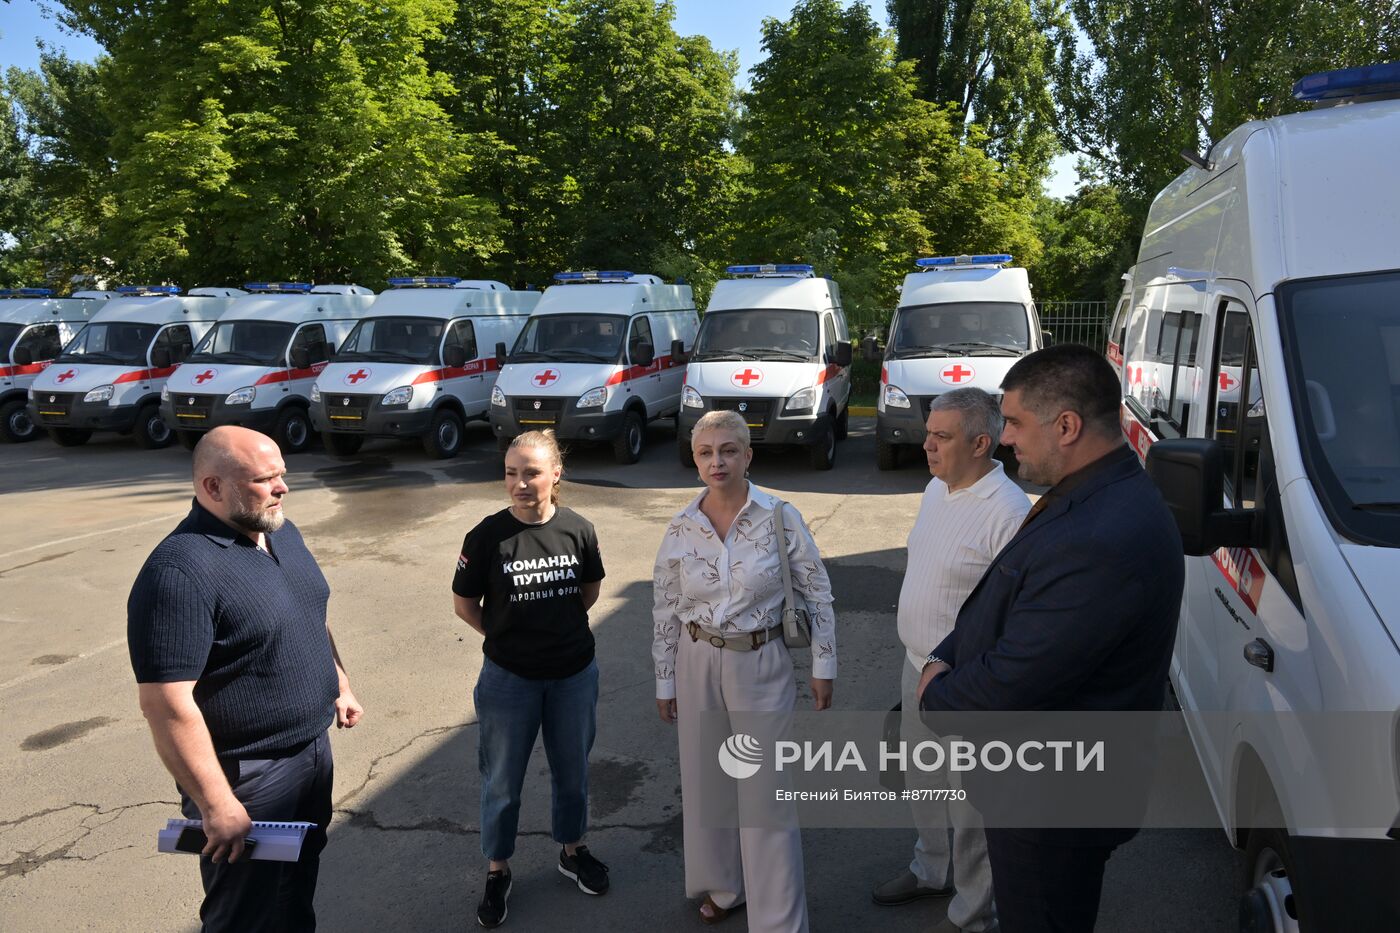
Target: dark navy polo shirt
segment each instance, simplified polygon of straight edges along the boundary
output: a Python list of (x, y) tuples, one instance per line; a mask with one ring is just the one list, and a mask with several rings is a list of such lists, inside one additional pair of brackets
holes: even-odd
[(151, 553), (134, 584), (128, 602), (128, 648), (138, 683), (195, 681), (194, 695), (220, 758), (258, 758), (299, 746), (328, 728), (340, 690), (325, 620), (329, 586), (295, 526), (288, 520), (278, 532), (264, 535), (268, 551), (260, 550), (247, 536), (224, 523), (196, 502), (188, 516)]

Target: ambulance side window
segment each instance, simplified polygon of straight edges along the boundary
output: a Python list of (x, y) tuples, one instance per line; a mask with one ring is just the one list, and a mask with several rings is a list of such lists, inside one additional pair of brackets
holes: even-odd
[(328, 357), (328, 351), (324, 326), (318, 323), (305, 326), (298, 331), (293, 341), (291, 349), (295, 350), (303, 348), (308, 351), (310, 362), (314, 363), (326, 361)]
[(173, 325), (161, 331), (156, 338), (155, 346), (167, 348), (170, 352), (171, 359), (176, 365), (189, 356), (193, 349), (193, 343), (189, 327), (185, 325)]
[(472, 321), (462, 320), (456, 322), (450, 329), (444, 343), (444, 348), (451, 346), (462, 346), (467, 360), (476, 359), (477, 353), (476, 340)]
[[(1238, 507), (1254, 508), (1262, 448), (1267, 444), (1262, 393), (1256, 359), (1254, 337), (1247, 312), (1235, 302), (1222, 302), (1219, 323), (1218, 352), (1213, 371), (1213, 395), (1215, 399), (1212, 437), (1219, 443), (1224, 457), (1226, 498)], [(1241, 399), (1249, 398), (1249, 404), (1241, 406)]]
[(830, 314), (823, 315), (824, 359), (825, 362), (832, 362), (835, 360), (836, 345), (837, 340), (835, 330), (833, 323), (833, 316)]
[(635, 360), (638, 355), (638, 348), (643, 344), (651, 345), (655, 353), (655, 345), (649, 320), (644, 316), (633, 318), (631, 330), (628, 340), (628, 347), (629, 361)]
[(62, 348), (58, 324), (42, 324), (28, 328), (21, 336), (17, 346), (29, 349), (34, 360), (38, 361), (55, 359)]

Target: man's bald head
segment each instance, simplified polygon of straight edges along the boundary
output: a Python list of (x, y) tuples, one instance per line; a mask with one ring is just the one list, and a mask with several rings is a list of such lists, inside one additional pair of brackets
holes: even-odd
[(286, 471), (278, 446), (264, 434), (238, 426), (220, 426), (206, 433), (195, 447), (192, 466), (196, 498), (202, 506), (225, 522), (252, 534), (277, 530), (283, 521), (279, 501), (287, 490), (281, 478)]

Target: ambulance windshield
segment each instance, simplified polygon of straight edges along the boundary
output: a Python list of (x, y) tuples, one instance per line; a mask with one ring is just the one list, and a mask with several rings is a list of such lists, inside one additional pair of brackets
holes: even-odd
[(813, 311), (770, 309), (746, 309), (710, 312), (706, 314), (697, 338), (695, 351), (691, 357), (691, 362), (723, 360), (778, 360), (811, 361), (816, 355), (820, 346), (817, 314)]
[(1285, 283), (1278, 291), (1284, 324), (1290, 391), (1301, 419), (1300, 432), (1306, 466), (1333, 524), (1346, 536), (1374, 544), (1400, 548), (1400, 271)]
[(435, 364), (446, 324), (445, 319), (401, 316), (366, 318), (356, 325), (335, 357), (335, 362), (389, 362)]
[(1029, 350), (1029, 327), (1027, 311), (1021, 304), (1007, 302), (950, 302), (900, 308), (889, 345), (889, 358), (936, 356), (1018, 356)]
[(160, 325), (152, 323), (114, 321), (87, 324), (66, 346), (56, 362), (83, 362), (104, 364), (142, 366), (146, 364), (147, 351)]
[(627, 318), (621, 315), (581, 314), (564, 313), (535, 316), (530, 318), (521, 332), (510, 355), (510, 362), (551, 360), (565, 362), (616, 362), (620, 357), (623, 336), (627, 329)]
[(215, 362), (266, 366), (285, 365), (285, 353), (293, 328), (292, 323), (245, 320), (220, 322), (206, 335), (186, 362), (211, 363)]

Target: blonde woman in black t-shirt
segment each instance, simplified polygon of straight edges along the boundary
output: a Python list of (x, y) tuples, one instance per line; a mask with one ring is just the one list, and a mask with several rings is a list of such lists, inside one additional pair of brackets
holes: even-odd
[(598, 673), (587, 610), (597, 601), (604, 572), (593, 526), (575, 512), (557, 505), (563, 458), (552, 432), (532, 431), (516, 437), (505, 456), (505, 483), (511, 506), (484, 519), (465, 536), (453, 584), (455, 613), (484, 636), (482, 668), (473, 695), (479, 726), (479, 764), (481, 779), (481, 841), (490, 868), (477, 916), (482, 927), (497, 927), (505, 920), (511, 884), (509, 861), (514, 852), (523, 780), (535, 740), (542, 731), (551, 773), (553, 839), (562, 845), (558, 869), (586, 893), (599, 896), (608, 890), (608, 869), (582, 845), (588, 813), (587, 761), (595, 736)]

